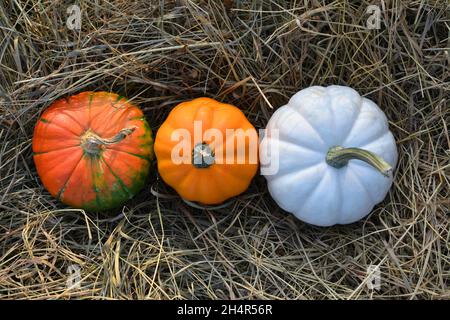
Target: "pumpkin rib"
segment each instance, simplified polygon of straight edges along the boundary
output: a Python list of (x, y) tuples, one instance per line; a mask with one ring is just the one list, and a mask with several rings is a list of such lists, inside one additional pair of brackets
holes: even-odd
[[(104, 126), (104, 123), (102, 123), (95, 125), (96, 129), (94, 127), (94, 122), (100, 120), (98, 119), (102, 116), (107, 119), (111, 119), (118, 113), (116, 112), (121, 112), (123, 113), (117, 117), (119, 118), (115, 121), (119, 123), (125, 122), (125, 123), (129, 121), (123, 121), (123, 117), (127, 116), (129, 112), (132, 108), (128, 106), (127, 107), (122, 109), (118, 108), (116, 108), (112, 111), (106, 115), (100, 113), (91, 121), (90, 128), (95, 131), (98, 131), (99, 127)], [(101, 131), (103, 132), (99, 132), (101, 135), (108, 131), (112, 130), (113, 125), (108, 125), (110, 126), (105, 126)], [(123, 124), (124, 127), (127, 124)]]
[[(297, 149), (300, 151), (302, 149), (306, 149), (306, 150), (314, 153), (321, 154), (322, 152), (304, 145), (299, 144), (286, 139), (282, 139), (284, 140), (278, 140), (278, 142), (276, 143), (289, 145), (289, 147)], [(268, 137), (267, 140), (276, 140), (271, 137)]]
[[(281, 141), (286, 141), (291, 143), (300, 145), (302, 147), (322, 153), (325, 146), (325, 143), (322, 138), (311, 125), (307, 124), (306, 119), (290, 105), (285, 105), (277, 110), (269, 121), (266, 129), (270, 132), (273, 126), (277, 126), (280, 122), (285, 130), (289, 130), (288, 132), (284, 132), (281, 129), (278, 139)], [(309, 145), (311, 146), (305, 145), (305, 141), (299, 141), (295, 139), (292, 135), (292, 131), (298, 130), (299, 125), (298, 120), (295, 125), (286, 127), (285, 124), (287, 120), (286, 117), (290, 116), (288, 110), (291, 110), (294, 109), (293, 114), (301, 119), (301, 124), (305, 123), (309, 130), (314, 136), (312, 140), (316, 143)]]
[(73, 116), (68, 113), (64, 110), (63, 111), (59, 111), (63, 114), (70, 118), (75, 122), (82, 128), (86, 131), (89, 127), (85, 125), (84, 125), (77, 119)]
[[(194, 113), (193, 120), (196, 121), (201, 121), (202, 123), (202, 131), (204, 131), (210, 128), (211, 126), (210, 119), (208, 118), (212, 118), (212, 114), (214, 113), (213, 109), (209, 106), (201, 106), (197, 107)], [(206, 127), (205, 124), (206, 120), (207, 121), (208, 121)], [(200, 116), (199, 112), (202, 112), (201, 117)]]
[(89, 159), (91, 175), (92, 182), (94, 193), (95, 191), (95, 201), (98, 207), (99, 206), (100, 208), (101, 204), (99, 193), (99, 188), (96, 182), (95, 172), (94, 167), (94, 162), (92, 157), (88, 157)]
[(88, 99), (89, 103), (88, 101), (88, 125), (89, 129), (91, 127), (92, 119), (91, 112), (92, 102), (94, 98), (95, 92), (93, 92), (89, 95)]
[(358, 109), (358, 111), (353, 120), (350, 126), (350, 128), (347, 132), (346, 134), (342, 139), (342, 141), (346, 142), (356, 123), (362, 112), (362, 107), (361, 105)]
[[(194, 169), (188, 169), (185, 175), (180, 178), (177, 182), (177, 189), (176, 189), (178, 192), (178, 189), (185, 190), (185, 193), (189, 196), (180, 196), (184, 199), (186, 199), (190, 201), (198, 201), (198, 194), (196, 197), (197, 188), (195, 187), (195, 183), (192, 183), (191, 179), (193, 179), (192, 176), (196, 174)], [(184, 185), (188, 185), (185, 188)]]
[[(80, 139), (80, 135), (85, 131), (80, 131), (75, 134), (74, 132), (62, 127), (62, 125), (57, 125), (54, 123), (48, 123), (44, 124), (40, 123), (34, 128), (34, 134), (39, 136), (42, 138), (52, 140), (74, 140), (78, 141)], [(65, 141), (60, 141), (64, 144)]]
[[(192, 132), (194, 121), (198, 121), (198, 114), (200, 107), (193, 107), (188, 105), (187, 102), (183, 102), (175, 107), (169, 114), (164, 124), (168, 123), (173, 130), (169, 130), (171, 131), (183, 128), (187, 129)], [(181, 122), (177, 114), (183, 111), (181, 107), (186, 105), (192, 109), (185, 112), (188, 114), (183, 116), (185, 117), (181, 117)], [(192, 134), (192, 139), (194, 138)], [(169, 139), (170, 141), (170, 136)]]
[(300, 111), (295, 108), (294, 109), (291, 105), (290, 108), (294, 110), (298, 115), (299, 116), (303, 119), (304, 123), (305, 123), (314, 131), (318, 138), (320, 138), (321, 141), (323, 145), (327, 145), (326, 144), (324, 137), (320, 134), (319, 130), (312, 125), (301, 113)]
[[(236, 191), (238, 189), (238, 191), (242, 192), (244, 192), (240, 190), (246, 190), (248, 187), (251, 181), (251, 179), (249, 180), (247, 185), (241, 184), (240, 181), (242, 180), (242, 176), (238, 177), (228, 172), (225, 175), (222, 167), (220, 171), (220, 173), (225, 176), (229, 176), (226, 178), (232, 180), (232, 181), (234, 185), (239, 184), (237, 185), (242, 185), (242, 188), (234, 188), (229, 188), (230, 182), (226, 184), (218, 183), (216, 182), (215, 184), (220, 191), (227, 197), (231, 197)], [(215, 172), (214, 175), (219, 177), (215, 181), (222, 179), (224, 178), (220, 176), (219, 172)], [(219, 165), (218, 168), (220, 167)]]
[[(223, 104), (224, 106), (217, 107), (214, 111), (215, 118), (213, 118), (212, 125), (214, 128), (218, 128), (219, 130), (223, 131), (223, 129), (236, 129), (241, 128), (249, 125), (253, 127), (246, 117), (245, 113), (241, 110), (232, 105), (227, 104)], [(235, 120), (236, 117), (238, 117), (237, 122), (232, 125), (220, 122), (225, 118), (228, 121)], [(217, 117), (217, 114), (221, 114), (223, 112), (227, 113), (227, 117)], [(230, 114), (230, 110), (233, 114)], [(226, 127), (221, 127), (224, 126)]]
[(144, 156), (137, 154), (126, 151), (109, 146), (108, 145), (107, 149), (112, 150), (116, 152), (119, 152), (123, 153), (140, 158), (141, 159), (145, 160), (149, 162), (152, 160)]
[(91, 209), (97, 207), (96, 198), (93, 181), (93, 175), (88, 171), (92, 170), (92, 166), (91, 157), (84, 154), (76, 168), (72, 173), (66, 184), (66, 185), (59, 199), (70, 206), (81, 207), (87, 209)]
[[(60, 124), (56, 123), (58, 122), (53, 121), (54, 115), (53, 117), (50, 121), (50, 119), (46, 119), (42, 118), (39, 120), (42, 122), (47, 126), (53, 125), (54, 126), (64, 130), (65, 131), (72, 134), (73, 135), (77, 137), (79, 136), (79, 133), (72, 131), (70, 127), (65, 127)], [(45, 122), (42, 120), (46, 120)]]
[[(222, 142), (217, 144), (217, 146), (214, 142), (214, 149), (216, 150), (220, 150), (222, 151), (222, 155), (223, 161), (226, 161), (226, 157), (227, 145), (232, 143), (235, 147), (237, 143), (238, 136), (235, 131), (233, 133), (227, 136), (225, 134), (225, 137)], [(246, 151), (246, 161), (249, 161), (250, 145), (251, 144), (246, 142), (248, 141), (247, 136), (245, 136), (245, 142), (247, 146)], [(253, 128), (248, 127), (250, 128), (243, 127), (242, 129), (245, 131), (250, 130), (256, 130)], [(237, 157), (237, 153), (235, 151), (232, 157), (236, 158)], [(255, 133), (257, 139), (257, 133)], [(257, 145), (256, 148), (258, 148)]]
[[(83, 133), (87, 128), (74, 118), (69, 116), (65, 113), (61, 112), (62, 108), (54, 109), (49, 110), (47, 109), (43, 114), (40, 121), (44, 123), (42, 119), (48, 120), (46, 124), (53, 124), (57, 127), (63, 129), (70, 130), (74, 135), (78, 136)], [(62, 119), (57, 115), (60, 115), (64, 118)]]
[(123, 181), (112, 169), (107, 162), (103, 157), (101, 157), (101, 161), (104, 163), (111, 173), (115, 178), (123, 190), (128, 196), (130, 198), (131, 198), (133, 194), (132, 194), (131, 190), (127, 187)]
[[(114, 109), (106, 116), (109, 117), (110, 117), (115, 114), (118, 110), (125, 110), (129, 108), (129, 106), (128, 106), (125, 108), (118, 108), (114, 107), (116, 103), (115, 103), (110, 106)], [(103, 115), (104, 116), (106, 117), (102, 112), (98, 112), (100, 113), (96, 114), (93, 118), (90, 114), (90, 126), (92, 125), (92, 121), (93, 122)], [(90, 103), (90, 108), (92, 108), (92, 104), (93, 98), (92, 101)]]
[[(369, 107), (364, 107), (364, 100), (363, 103), (360, 108), (360, 112), (354, 123), (353, 122), (352, 128), (345, 139), (343, 140), (343, 144), (347, 144), (351, 143), (351, 138), (354, 138), (353, 131), (359, 130), (359, 126), (357, 126), (357, 122), (358, 123), (360, 118), (363, 113), (363, 109), (366, 108), (371, 108)], [(379, 136), (380, 133), (385, 134), (383, 133), (389, 132), (388, 127), (388, 123), (387, 118), (383, 124), (385, 128), (382, 128), (380, 132), (371, 137), (367, 136), (363, 137), (365, 138), (364, 144), (360, 144), (363, 146), (373, 142), (376, 140), (381, 138), (382, 136), (383, 135)], [(382, 113), (381, 109), (376, 111), (378, 114), (378, 112)]]
[[(208, 176), (204, 174), (199, 178), (199, 182), (196, 188), (197, 201), (201, 202), (207, 201), (218, 202), (222, 202), (224, 197), (230, 197), (232, 193), (236, 191), (235, 189), (230, 190), (226, 188), (229, 183), (227, 185), (223, 183), (221, 179), (217, 179), (213, 176), (217, 176), (217, 172), (212, 171), (212, 177)], [(227, 190), (229, 192), (223, 192)]]
[(305, 198), (307, 199), (306, 201), (302, 203), (300, 207), (295, 210), (297, 212), (302, 212), (309, 199), (311, 199), (313, 196), (320, 188), (319, 188), (323, 181), (326, 175), (326, 173), (319, 178), (319, 179), (311, 190), (309, 190), (309, 191)]
[[(285, 177), (292, 174), (299, 173), (299, 171), (291, 170), (293, 171), (289, 171), (282, 174), (277, 174), (276, 176), (272, 176), (270, 179), (271, 182), (278, 180), (280, 178)], [(302, 171), (309, 170), (310, 170), (315, 167), (325, 166), (324, 165), (326, 164), (322, 162), (318, 162), (320, 163), (315, 164), (302, 168)]]
[(223, 168), (223, 165), (219, 166), (216, 166), (216, 170), (221, 172), (224, 175), (228, 175), (234, 177), (232, 178), (237, 178), (241, 177), (241, 175), (237, 175), (233, 170), (225, 170), (227, 169)]
[(354, 171), (350, 171), (351, 173), (355, 178), (355, 179), (364, 191), (369, 199), (370, 199), (372, 203), (376, 203), (375, 202), (371, 194), (364, 183), (361, 180), (361, 176), (360, 178), (359, 174)]
[(380, 135), (377, 135), (376, 138), (371, 139), (371, 141), (366, 141), (358, 146), (357, 147), (364, 149), (370, 149), (370, 146), (375, 143), (376, 144), (380, 143), (379, 142), (379, 140), (383, 140), (385, 139), (387, 135), (391, 135), (391, 132), (387, 131)]
[[(224, 143), (226, 147), (226, 142), (230, 140), (235, 137), (235, 132), (232, 133), (227, 136), (226, 133), (219, 129), (222, 133), (224, 137), (223, 136), (223, 140), (218, 142), (214, 141), (214, 148), (215, 150), (219, 149), (223, 149)], [(227, 149), (225, 148), (226, 149), (222, 151), (224, 151)], [(223, 156), (225, 156), (224, 154)]]
[[(34, 158), (35, 163), (38, 170), (38, 174), (46, 189), (54, 196), (59, 192), (71, 172), (76, 166), (83, 153), (80, 148), (74, 148), (54, 153), (35, 155)], [(43, 168), (43, 171), (38, 168)]]
[[(104, 157), (102, 157), (102, 161), (106, 164), (106, 166), (114, 177), (115, 177), (117, 181), (128, 196), (130, 199), (133, 195), (133, 193), (131, 190), (119, 175), (113, 170)], [(117, 152), (115, 149), (113, 152)]]
[(182, 178), (183, 179), (188, 175), (191, 170), (190, 166), (184, 165), (180, 166), (177, 170), (171, 170), (172, 164), (170, 159), (164, 159), (166, 160), (162, 160), (158, 161), (157, 166), (161, 177), (161, 172), (164, 172), (165, 177), (169, 180), (175, 180), (171, 178), (170, 177), (175, 175), (181, 177), (176, 181), (182, 182)]
[[(80, 147), (80, 145), (78, 142), (77, 144), (69, 145), (60, 146), (54, 149), (48, 149), (44, 151), (33, 151), (33, 154), (39, 155), (40, 154), (45, 154), (49, 152), (58, 151), (64, 151), (66, 149), (76, 147)], [(43, 149), (42, 147), (41, 145), (41, 149)], [(36, 148), (36, 147), (37, 146), (33, 147)]]
[[(340, 171), (336, 173), (336, 175), (337, 183), (338, 187), (336, 191), (336, 195), (338, 199), (341, 199), (344, 191), (343, 186), (343, 182), (341, 178), (340, 177), (343, 173)], [(338, 206), (337, 207), (337, 221), (341, 221), (343, 217), (344, 211), (343, 213), (344, 210), (343, 205), (344, 207), (344, 202), (342, 201), (340, 201)]]
[(78, 159), (77, 163), (72, 170), (72, 171), (68, 176), (68, 177), (64, 183), (63, 184), (61, 188), (58, 192), (55, 197), (56, 199), (61, 200), (61, 198), (64, 192), (67, 185), (74, 173), (76, 171), (82, 160), (85, 155), (83, 153), (79, 160)]
[(63, 147), (46, 151), (40, 152), (33, 152), (33, 155), (41, 155), (57, 151), (64, 151), (65, 149), (76, 148), (80, 147), (80, 145), (78, 144), (76, 145)]

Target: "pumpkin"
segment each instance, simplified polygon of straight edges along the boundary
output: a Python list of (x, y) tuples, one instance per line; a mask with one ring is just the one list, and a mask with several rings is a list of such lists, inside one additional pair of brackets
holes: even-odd
[(258, 168), (258, 137), (255, 129), (237, 107), (208, 98), (203, 97), (178, 104), (170, 113), (157, 132), (154, 148), (157, 160), (159, 174), (166, 183), (176, 190), (183, 199), (208, 205), (220, 203), (245, 191), (248, 187)]
[(292, 96), (288, 103), (277, 110), (270, 119), (260, 146), (261, 171), (267, 180), (270, 194), (282, 209), (294, 214), (298, 219), (317, 226), (327, 226), (352, 223), (364, 217), (373, 209), (374, 205), (382, 201), (386, 195), (393, 181), (392, 171), (397, 162), (397, 151), (394, 137), (389, 130), (386, 116), (374, 102), (361, 96), (354, 90), (348, 87), (331, 85), (327, 87), (315, 86), (304, 89)]
[(103, 92), (84, 92), (67, 98), (58, 100), (46, 109), (35, 125), (32, 147), (37, 171), (44, 186), (53, 196), (72, 207), (98, 211), (118, 207), (138, 192), (143, 186), (149, 171), (150, 162), (153, 156), (151, 130), (141, 110), (123, 97), (113, 93)]

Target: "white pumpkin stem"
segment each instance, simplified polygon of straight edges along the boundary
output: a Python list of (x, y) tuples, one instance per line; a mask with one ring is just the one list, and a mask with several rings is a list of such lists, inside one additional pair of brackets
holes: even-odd
[(370, 151), (358, 148), (345, 148), (338, 146), (336, 146), (329, 149), (326, 158), (326, 162), (330, 165), (336, 168), (341, 168), (348, 164), (348, 160), (357, 159), (365, 162), (369, 164), (375, 168), (386, 177), (390, 177), (392, 171), (392, 167), (382, 158), (374, 153)]
[(90, 130), (87, 131), (81, 138), (81, 146), (83, 147), (84, 151), (90, 154), (99, 154), (102, 148), (102, 146), (107, 145), (115, 144), (121, 141), (136, 130), (138, 128), (134, 126), (135, 127), (131, 127), (125, 128), (120, 130), (117, 134), (110, 138), (102, 138)]

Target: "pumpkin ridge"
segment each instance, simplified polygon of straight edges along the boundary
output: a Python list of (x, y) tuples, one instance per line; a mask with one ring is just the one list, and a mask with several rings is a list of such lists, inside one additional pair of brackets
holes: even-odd
[[(174, 188), (178, 193), (178, 189), (184, 190), (184, 186), (183, 185), (188, 182), (191, 178), (189, 177), (195, 172), (195, 168), (190, 168), (182, 178), (178, 181), (178, 185)], [(193, 187), (197, 192), (197, 189), (195, 185)], [(192, 199), (191, 197), (191, 201), (197, 201)]]
[(342, 144), (344, 145), (348, 142), (347, 141), (355, 127), (355, 125), (359, 119), (362, 112), (363, 107), (362, 106), (362, 102), (359, 108), (358, 113), (355, 117), (349, 131), (347, 133), (343, 140)]
[[(111, 111), (110, 111), (106, 118), (109, 118), (114, 116), (117, 112), (122, 111), (122, 115), (120, 115), (117, 121), (121, 120), (124, 116), (126, 116), (128, 112), (127, 111), (132, 108), (131, 106), (127, 106), (127, 107), (122, 109), (118, 108), (114, 108), (113, 106), (110, 107), (114, 109)], [(98, 119), (101, 115), (103, 115), (104, 114), (100, 113), (98, 115), (91, 120), (91, 122), (92, 120), (91, 125), (93, 121)], [(103, 125), (101, 126), (102, 132), (105, 128), (107, 130), (111, 128)], [(125, 122), (128, 122), (128, 118), (127, 121)]]
[(229, 170), (224, 169), (220, 164), (216, 166), (213, 168), (217, 171), (219, 171), (224, 175), (228, 175), (233, 177), (239, 180), (241, 179), (238, 179), (242, 177), (242, 175), (238, 175), (234, 173), (230, 173), (233, 171)]
[(373, 198), (369, 191), (368, 190), (366, 186), (361, 180), (360, 176), (353, 170), (349, 170), (349, 172), (353, 175), (355, 179), (364, 191), (372, 203), (373, 204), (377, 203), (375, 202)]
[(91, 126), (92, 121), (91, 114), (91, 107), (94, 96), (96, 94), (95, 92), (91, 92), (89, 95), (88, 102), (88, 128), (92, 127)]
[(309, 192), (305, 197), (307, 200), (301, 204), (301, 206), (294, 211), (297, 213), (303, 211), (304, 206), (308, 203), (314, 194), (319, 188), (323, 181), (326, 174), (326, 173), (322, 175), (315, 185)]
[[(246, 119), (248, 118), (243, 118), (245, 119), (241, 119), (239, 123), (236, 127), (237, 128), (226, 128), (229, 129), (237, 130), (241, 129), (245, 131), (250, 130), (256, 130), (254, 126)], [(224, 144), (225, 146), (225, 150), (222, 151), (226, 150), (226, 142), (230, 139), (234, 139), (235, 135), (236, 135), (236, 131), (233, 131), (233, 133), (227, 136), (226, 133), (226, 129), (223, 133), (221, 129), (220, 131), (224, 134), (224, 139), (220, 142), (218, 143), (214, 142), (214, 145), (215, 149), (223, 148)], [(243, 117), (246, 117), (244, 113), (240, 110), (238, 109), (242, 114)], [(214, 122), (211, 122), (213, 126), (214, 128)], [(257, 132), (256, 132), (257, 138), (259, 137)], [(225, 155), (222, 156), (225, 157)]]
[(47, 126), (53, 125), (54, 126), (64, 130), (65, 131), (72, 134), (73, 135), (77, 137), (79, 137), (79, 134), (73, 131), (68, 127), (67, 126), (65, 127), (58, 123), (51, 120), (46, 119), (45, 118), (46, 122), (42, 121), (42, 117), (40, 120)]
[(46, 154), (51, 152), (60, 151), (64, 151), (62, 150), (73, 148), (81, 146), (79, 144), (77, 145), (67, 146), (59, 148), (46, 151), (40, 152), (33, 152), (33, 155), (39, 155)]
[[(276, 181), (278, 179), (286, 176), (292, 174), (304, 171), (305, 170), (309, 170), (314, 167), (324, 165), (324, 163), (322, 162), (318, 162), (318, 163), (310, 165), (306, 167), (299, 169), (301, 170), (296, 170), (294, 169), (291, 171), (286, 172), (281, 174), (279, 173), (270, 180), (272, 183), (272, 181)], [(316, 183), (318, 183), (322, 180), (320, 180)]]
[(336, 132), (337, 127), (336, 122), (336, 115), (335, 111), (333, 107), (333, 98), (327, 91), (325, 94), (329, 100), (330, 104), (329, 110), (330, 110), (332, 122), (330, 125), (331, 127), (332, 125), (332, 132)]
[(346, 134), (343, 138), (342, 140), (342, 144), (344, 144), (346, 142), (356, 123), (361, 114), (362, 108), (362, 99), (359, 100), (361, 100), (361, 104), (359, 106), (357, 114), (355, 115), (353, 120), (350, 126), (350, 128)]
[[(243, 192), (248, 188), (250, 184), (253, 179), (253, 175), (249, 177), (248, 181), (245, 181), (245, 177), (243, 180), (241, 176), (235, 176), (237, 175), (231, 173), (230, 171), (224, 170), (224, 168), (219, 165), (215, 167), (215, 174), (217, 174), (219, 170), (221, 174), (235, 180), (235, 182), (238, 182), (241, 187), (240, 189), (239, 187), (239, 194)], [(233, 188), (232, 192), (226, 192), (227, 188), (224, 188), (225, 185), (222, 183), (216, 183), (216, 185), (220, 191), (228, 197), (232, 197), (235, 192), (237, 188)]]
[(84, 153), (83, 152), (80, 158), (77, 162), (77, 163), (72, 170), (67, 179), (63, 184), (61, 188), (58, 192), (55, 197), (57, 200), (61, 200), (61, 198), (63, 194), (68, 183), (76, 170), (80, 164), (82, 159), (83, 159), (84, 155)]
[(62, 110), (58, 111), (70, 118), (79, 125), (79, 126), (85, 130), (88, 130), (89, 127), (86, 127), (86, 125), (81, 124), (81, 122), (69, 113), (68, 113), (64, 110)]
[[(343, 195), (342, 180), (343, 171), (339, 170), (336, 173), (337, 185), (338, 185), (336, 197), (339, 199), (343, 199)], [(342, 217), (344, 213), (343, 210), (344, 201), (339, 201), (337, 219), (335, 220), (340, 221), (342, 221)]]
[(99, 189), (97, 184), (96, 183), (95, 171), (93, 166), (94, 166), (93, 160), (94, 161), (93, 157), (88, 157), (89, 159), (91, 173), (91, 177), (93, 186), (93, 189), (95, 193), (95, 201), (98, 207), (101, 207), (101, 201), (99, 195)]
[(107, 149), (112, 150), (116, 152), (119, 152), (131, 155), (147, 161), (151, 162), (151, 159), (148, 158), (142, 155), (137, 154), (122, 150), (109, 146), (107, 146)]
[(105, 164), (108, 169), (115, 178), (123, 190), (128, 196), (130, 199), (133, 195), (133, 194), (130, 189), (126, 186), (122, 179), (116, 174), (104, 159), (103, 157), (100, 157), (101, 161)]
[[(196, 106), (196, 108), (195, 112), (193, 116), (193, 121), (201, 121), (202, 123), (202, 131), (209, 129), (210, 128), (204, 128), (203, 125), (204, 120), (203, 118), (199, 119), (198, 118), (199, 113), (202, 108), (205, 108), (205, 106), (201, 105), (202, 106)], [(208, 105), (207, 107), (206, 105), (206, 109), (209, 109), (209, 112), (214, 113), (214, 109), (212, 108)], [(203, 132), (202, 132), (202, 134), (205, 133)]]
[(390, 130), (385, 132), (383, 132), (382, 135), (378, 135), (370, 141), (366, 142), (357, 148), (360, 148), (369, 150), (371, 148), (367, 148), (367, 146), (369, 146), (374, 143), (378, 141), (379, 140), (383, 140), (381, 139), (386, 137), (384, 136), (391, 134)]
[[(310, 148), (310, 147), (304, 145), (297, 142), (292, 142), (292, 141), (287, 139), (283, 139), (281, 140), (275, 139), (278, 140), (278, 143), (284, 143), (289, 145), (295, 148), (300, 148), (305, 149), (312, 152), (317, 153), (322, 155), (323, 153), (323, 151)], [(276, 140), (271, 137), (268, 137), (263, 139), (272, 140)]]
[[(220, 130), (222, 133), (224, 137), (218, 144), (215, 140), (214, 143), (215, 150), (221, 148), (225, 145), (226, 148), (226, 142), (235, 136), (235, 132), (227, 136), (226, 133), (221, 130)], [(221, 156), (224, 158), (224, 155)], [(225, 151), (224, 149), (223, 151)]]
[(326, 142), (320, 133), (318, 129), (313, 126), (301, 113), (300, 111), (290, 105), (287, 105), (296, 112), (303, 120), (314, 132), (320, 140), (325, 147), (327, 144)]

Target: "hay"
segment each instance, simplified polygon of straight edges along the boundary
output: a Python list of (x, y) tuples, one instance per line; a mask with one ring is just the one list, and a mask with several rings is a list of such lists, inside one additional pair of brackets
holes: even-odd
[[(367, 7), (373, 1), (277, 1), (273, 0), (225, 1), (79, 1), (82, 15), (81, 31), (68, 30), (66, 8), (74, 2), (39, 0), (2, 0), (0, 6), (0, 295), (4, 298), (46, 299), (50, 298), (251, 299), (326, 299), (449, 298), (449, 265), (450, 150), (449, 63), (450, 8), (447, 1), (383, 1), (381, 30), (366, 29)], [(393, 187), (387, 197), (366, 219), (354, 224), (329, 228), (316, 228), (298, 221), (278, 208), (268, 194), (264, 178), (257, 176), (248, 191), (229, 206), (211, 212), (191, 208), (160, 181), (154, 165), (147, 188), (120, 209), (101, 215), (68, 208), (51, 198), (39, 182), (32, 159), (31, 141), (34, 124), (41, 112), (55, 99), (85, 90), (110, 90), (128, 97), (143, 108), (154, 133), (176, 103), (199, 96), (208, 96), (234, 104), (242, 109), (257, 128), (263, 128), (274, 109), (284, 104), (292, 94), (308, 85), (347, 84), (379, 104), (390, 120), (390, 126), (398, 142), (399, 162)], [(382, 287), (378, 290), (367, 288), (369, 265), (380, 266)], [(81, 287), (68, 288), (73, 271), (76, 266), (81, 271)]]

